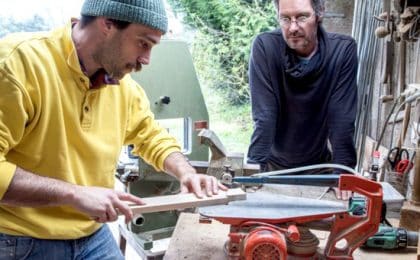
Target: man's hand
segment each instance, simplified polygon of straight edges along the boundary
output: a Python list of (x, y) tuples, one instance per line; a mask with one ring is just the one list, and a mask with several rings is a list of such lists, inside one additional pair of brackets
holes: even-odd
[(337, 199), (342, 200), (349, 200), (352, 196), (352, 192), (347, 190), (341, 190), (337, 188), (334, 188), (335, 195)]
[(207, 196), (211, 196), (217, 194), (218, 194), (219, 189), (226, 191), (228, 188), (221, 184), (215, 177), (203, 174), (191, 173), (187, 173), (182, 175), (183, 176), (179, 179), (181, 186), (181, 193), (185, 193), (192, 192), (199, 198), (203, 198), (203, 190)]
[(128, 223), (133, 217), (133, 213), (126, 202), (132, 202), (140, 205), (144, 204), (140, 198), (123, 192), (115, 191), (111, 189), (96, 187), (90, 187), (80, 186), (59, 180), (40, 176), (17, 167), (13, 179), (9, 186), (0, 203), (14, 206), (35, 207), (56, 206), (69, 205), (91, 217), (93, 219), (102, 223), (116, 220), (119, 214), (124, 214)]
[(138, 205), (144, 204), (141, 199), (133, 195), (127, 193), (99, 187), (91, 187), (77, 186), (73, 198), (69, 204), (89, 216), (94, 220), (101, 223), (110, 222), (117, 220), (119, 213), (125, 216), (126, 223), (132, 220), (133, 216), (132, 210), (131, 210), (126, 202), (132, 202)]
[(219, 189), (226, 190), (228, 189), (223, 185), (214, 177), (209, 175), (201, 174), (196, 173), (196, 170), (191, 166), (186, 158), (182, 153), (178, 152), (173, 152), (166, 158), (164, 163), (165, 171), (169, 174), (176, 177), (180, 181), (182, 193), (193, 192), (199, 198), (204, 197), (203, 190), (207, 196), (212, 196), (213, 194), (217, 194)]

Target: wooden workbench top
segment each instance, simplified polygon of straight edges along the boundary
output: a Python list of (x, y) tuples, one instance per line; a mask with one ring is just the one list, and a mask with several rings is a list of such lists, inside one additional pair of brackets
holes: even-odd
[[(220, 260), (227, 259), (223, 251), (223, 247), (228, 237), (229, 230), (229, 226), (214, 220), (211, 224), (201, 224), (198, 222), (199, 218), (199, 214), (187, 213), (182, 213), (179, 218), (168, 248), (163, 259), (170, 260)], [(413, 248), (408, 248), (403, 250), (394, 251), (356, 250), (353, 255), (355, 260), (362, 260), (366, 259), (373, 260), (417, 260), (417, 249)], [(320, 244), (327, 239), (329, 233), (320, 231), (314, 231), (320, 240)]]

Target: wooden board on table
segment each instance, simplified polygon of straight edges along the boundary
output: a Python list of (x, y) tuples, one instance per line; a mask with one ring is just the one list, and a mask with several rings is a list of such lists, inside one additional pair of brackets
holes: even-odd
[(219, 190), (219, 194), (208, 197), (206, 195), (202, 198), (197, 198), (195, 194), (189, 193), (161, 196), (141, 198), (146, 205), (129, 205), (134, 214), (139, 214), (155, 212), (198, 207), (214, 205), (225, 204), (229, 203), (230, 201), (241, 200), (246, 200), (246, 193), (238, 187), (234, 189), (230, 189), (226, 191)]

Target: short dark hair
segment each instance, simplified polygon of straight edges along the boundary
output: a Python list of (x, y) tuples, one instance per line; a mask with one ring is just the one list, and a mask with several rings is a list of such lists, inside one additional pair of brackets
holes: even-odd
[[(88, 25), (94, 21), (97, 17), (98, 16), (92, 16), (82, 15), (80, 20), (81, 26), (82, 28)], [(126, 28), (131, 24), (130, 22), (122, 21), (114, 19), (108, 18), (118, 29), (122, 30)]]
[[(321, 15), (324, 10), (324, 0), (311, 0), (311, 4), (314, 10), (316, 15), (319, 16)], [(282, 1), (280, 0), (273, 0), (275, 7), (278, 14), (279, 8), (279, 1)]]

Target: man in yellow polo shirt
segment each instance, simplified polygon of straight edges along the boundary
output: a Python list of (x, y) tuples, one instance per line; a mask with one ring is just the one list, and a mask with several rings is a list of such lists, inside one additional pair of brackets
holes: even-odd
[(167, 31), (167, 18), (162, 0), (86, 0), (83, 5), (80, 20), (73, 19), (67, 26), (49, 32), (12, 34), (0, 40), (0, 259), (123, 259), (109, 230), (103, 223), (116, 220), (119, 212), (125, 215), (127, 221), (134, 217), (126, 202), (142, 203), (141, 199), (126, 193), (113, 190), (115, 167), (122, 145), (134, 144), (133, 152), (158, 169), (177, 177), (184, 192), (193, 192), (199, 197), (216, 194), (220, 188), (225, 189), (213, 177), (197, 174), (184, 157), (176, 140), (155, 122), (149, 107), (149, 102), (143, 90), (128, 74), (148, 64), (152, 47), (159, 43), (162, 35)]

